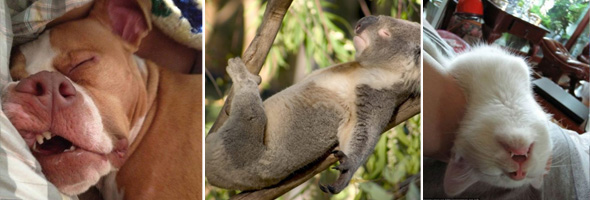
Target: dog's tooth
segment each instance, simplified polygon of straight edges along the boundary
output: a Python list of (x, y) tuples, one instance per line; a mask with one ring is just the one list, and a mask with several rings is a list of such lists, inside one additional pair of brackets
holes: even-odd
[(75, 150), (75, 146), (72, 145), (69, 149), (65, 149), (64, 152), (73, 151)]
[(511, 157), (514, 157), (514, 153), (512, 151), (511, 153)]
[(50, 132), (46, 131), (47, 132), (43, 132), (43, 136), (46, 140), (50, 140), (52, 138), (52, 134)]
[(37, 151), (37, 146), (36, 148), (37, 144), (36, 142), (34, 143), (33, 144), (33, 148), (32, 146), (33, 151)]
[(42, 144), (43, 144), (43, 139), (44, 139), (42, 135), (36, 135), (36, 137), (37, 143)]

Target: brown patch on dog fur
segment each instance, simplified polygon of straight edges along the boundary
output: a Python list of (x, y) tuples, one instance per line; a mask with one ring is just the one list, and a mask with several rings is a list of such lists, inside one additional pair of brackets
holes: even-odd
[(26, 66), (26, 59), (24, 55), (17, 49), (19, 48), (14, 48), (11, 56), (10, 67), (10, 73), (14, 80), (16, 77), (17, 81), (21, 77), (28, 77), (29, 75), (25, 68)]

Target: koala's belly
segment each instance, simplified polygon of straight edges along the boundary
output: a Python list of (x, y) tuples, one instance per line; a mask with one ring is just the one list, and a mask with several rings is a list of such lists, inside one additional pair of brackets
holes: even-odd
[(264, 141), (267, 149), (259, 161), (260, 165), (274, 166), (266, 169), (276, 169), (276, 172), (266, 172), (267, 175), (287, 175), (314, 161), (337, 145), (341, 138), (346, 138), (352, 131), (356, 122), (356, 104), (357, 96), (356, 92), (358, 84), (366, 84), (379, 89), (391, 85), (400, 80), (399, 74), (388, 73), (381, 69), (375, 69), (369, 70), (361, 68), (355, 68), (347, 71), (339, 70), (324, 70), (311, 76), (300, 82), (272, 96), (263, 103), (267, 121)]
[[(354, 125), (356, 114), (357, 86), (362, 85), (367, 85), (372, 88), (379, 89), (390, 87), (396, 83), (401, 81), (401, 74), (397, 73), (393, 70), (382, 68), (366, 68), (358, 66), (343, 65), (325, 69), (313, 74), (302, 81), (276, 94), (264, 102), (265, 111), (268, 119), (265, 141), (269, 146), (279, 146), (283, 143), (283, 139), (291, 136), (295, 130), (289, 128), (296, 128), (299, 130), (309, 130), (297, 135), (322, 135), (326, 136), (336, 132), (338, 137), (344, 137)], [(305, 122), (308, 120), (319, 120), (322, 122), (315, 121)], [(348, 69), (342, 70), (343, 66)], [(311, 126), (314, 128), (309, 128), (305, 126)]]
[(285, 90), (275, 95), (264, 102), (264, 106), (267, 117), (267, 125), (265, 133), (265, 142), (267, 149), (265, 159), (260, 161), (264, 163), (274, 163), (278, 165), (283, 165), (290, 170), (296, 170), (308, 164), (316, 159), (335, 146), (338, 140), (337, 137), (338, 129), (344, 121), (348, 120), (350, 111), (348, 109), (344, 99), (333, 91), (328, 90), (313, 83), (309, 83)]

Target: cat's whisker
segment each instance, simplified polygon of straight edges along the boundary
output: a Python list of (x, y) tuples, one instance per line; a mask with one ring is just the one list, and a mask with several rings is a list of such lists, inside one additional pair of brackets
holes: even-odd
[(555, 168), (568, 167), (572, 165), (553, 165), (549, 167), (551, 168)]
[(563, 159), (553, 159), (551, 165), (552, 166), (569, 166), (568, 164), (564, 164), (565, 161), (566, 163), (566, 160), (562, 158)]

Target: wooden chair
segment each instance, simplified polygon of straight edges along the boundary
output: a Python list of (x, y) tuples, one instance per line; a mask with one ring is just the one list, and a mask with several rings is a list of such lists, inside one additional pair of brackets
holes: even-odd
[(583, 50), (581, 54), (577, 57), (578, 61), (579, 61), (586, 64), (590, 64), (590, 53), (589, 48), (590, 44), (587, 44), (585, 48)]
[(550, 78), (553, 82), (557, 83), (562, 75), (566, 75), (570, 78), (570, 82), (566, 87), (569, 93), (575, 96), (574, 91), (580, 80), (588, 80), (590, 72), (590, 66), (587, 64), (574, 59), (565, 47), (559, 42), (549, 38), (544, 38), (540, 45), (543, 52), (543, 57), (537, 68), (542, 72), (543, 76)]

